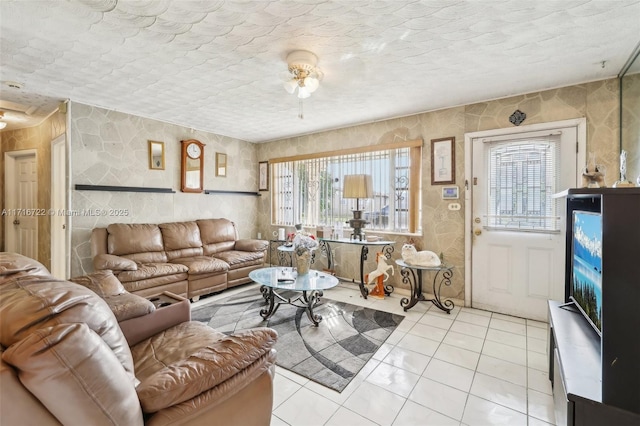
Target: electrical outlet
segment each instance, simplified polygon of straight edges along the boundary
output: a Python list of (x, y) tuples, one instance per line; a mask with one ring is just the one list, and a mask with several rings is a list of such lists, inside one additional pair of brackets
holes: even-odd
[(461, 209), (461, 205), (458, 203), (451, 203), (448, 205), (448, 209), (453, 211), (457, 211)]

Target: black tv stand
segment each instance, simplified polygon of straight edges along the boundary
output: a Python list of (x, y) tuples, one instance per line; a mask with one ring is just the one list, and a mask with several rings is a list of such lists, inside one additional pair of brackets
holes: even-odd
[[(640, 329), (640, 311), (637, 304), (640, 299), (640, 262), (637, 257), (640, 252), (640, 188), (585, 188), (581, 189), (570, 189), (559, 196), (566, 197), (566, 239), (565, 302), (549, 301), (550, 340), (549, 363), (549, 377), (552, 382), (557, 425), (640, 425), (640, 339), (637, 334)], [(602, 249), (602, 325), (600, 335), (570, 298), (570, 283), (572, 272), (573, 211), (595, 212), (601, 214), (603, 230), (601, 245)]]
[(599, 336), (583, 317), (577, 308), (555, 301), (549, 301), (550, 348), (549, 377), (552, 383), (556, 420), (556, 425), (582, 425), (586, 426), (619, 425), (637, 426), (640, 422), (640, 415), (603, 403), (602, 396), (601, 343)]

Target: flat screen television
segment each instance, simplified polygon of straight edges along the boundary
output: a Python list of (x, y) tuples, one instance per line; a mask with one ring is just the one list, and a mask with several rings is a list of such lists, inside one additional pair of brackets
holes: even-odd
[(573, 211), (573, 220), (572, 270), (570, 288), (570, 298), (600, 336), (602, 332), (602, 218), (600, 213), (580, 211)]

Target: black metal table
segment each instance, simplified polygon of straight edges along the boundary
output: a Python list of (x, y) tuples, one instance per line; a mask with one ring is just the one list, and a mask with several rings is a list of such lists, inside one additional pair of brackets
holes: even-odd
[[(316, 326), (322, 321), (322, 316), (314, 313), (313, 309), (318, 303), (323, 295), (323, 291), (337, 286), (339, 281), (334, 276), (318, 271), (313, 271), (299, 276), (293, 268), (281, 267), (269, 267), (251, 271), (248, 276), (261, 286), (260, 290), (268, 306), (260, 311), (260, 315), (266, 320), (275, 314), (280, 304), (289, 304), (305, 310), (311, 322)], [(296, 297), (286, 297), (277, 292), (288, 290), (296, 293)]]
[[(414, 306), (420, 301), (431, 301), (435, 306), (449, 314), (454, 307), (454, 303), (450, 299), (442, 300), (440, 294), (442, 285), (451, 286), (451, 278), (453, 274), (453, 266), (439, 265), (441, 266), (422, 266), (406, 264), (403, 260), (399, 259), (395, 261), (397, 265), (401, 267), (402, 282), (411, 286), (411, 298), (402, 298), (400, 303), (404, 308), (405, 312)], [(433, 299), (426, 299), (423, 294), (423, 273), (426, 271), (435, 272), (432, 289), (434, 297)]]
[[(361, 247), (360, 260), (360, 279), (359, 286), (362, 296), (366, 299), (369, 293), (364, 281), (364, 263), (367, 258), (369, 251), (369, 246), (377, 246), (382, 248), (382, 252), (387, 259), (391, 259), (391, 255), (394, 251), (394, 241), (364, 241), (348, 239), (336, 239), (322, 238), (319, 239), (321, 252), (327, 256), (328, 268), (329, 270), (333, 270), (333, 257), (330, 244), (336, 243), (356, 245)], [(394, 289), (391, 285), (386, 285), (384, 289), (386, 296), (392, 293)]]

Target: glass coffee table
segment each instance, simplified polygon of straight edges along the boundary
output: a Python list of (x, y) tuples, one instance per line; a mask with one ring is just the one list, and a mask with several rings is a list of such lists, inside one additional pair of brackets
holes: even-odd
[[(311, 322), (316, 326), (322, 321), (322, 316), (314, 314), (313, 310), (323, 295), (323, 291), (337, 286), (339, 280), (331, 275), (319, 271), (311, 270), (308, 274), (298, 275), (294, 268), (287, 267), (269, 267), (251, 271), (248, 276), (262, 287), (260, 289), (269, 306), (259, 312), (264, 319), (271, 318), (281, 304), (289, 304), (296, 307), (305, 309)], [(297, 297), (284, 297), (277, 291), (286, 291), (286, 290), (298, 293)]]

